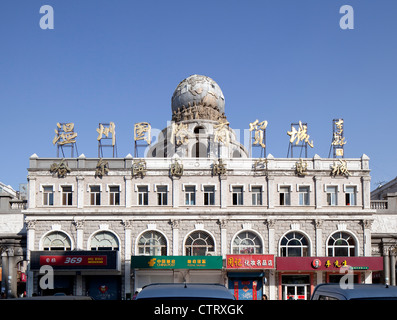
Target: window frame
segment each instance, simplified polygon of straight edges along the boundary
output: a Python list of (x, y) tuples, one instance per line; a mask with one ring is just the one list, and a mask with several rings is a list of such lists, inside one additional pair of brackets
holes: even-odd
[[(339, 198), (338, 200), (339, 186), (337, 185), (325, 185), (324, 188), (325, 188), (326, 198), (326, 202), (328, 206), (337, 206)], [(335, 192), (330, 192), (329, 189), (331, 188), (335, 190)], [(334, 195), (334, 197), (331, 196)], [(334, 201), (331, 200), (335, 199), (334, 200)]]
[[(61, 193), (61, 205), (64, 206), (73, 206), (73, 195), (74, 191), (73, 189), (73, 185), (66, 184), (64, 185), (60, 185)], [(71, 190), (65, 190), (67, 188)]]
[[(90, 195), (90, 205), (93, 206), (100, 206), (102, 202), (102, 189), (101, 185), (95, 184), (91, 184), (89, 185), (88, 186), (88, 191)], [(92, 187), (93, 188), (99, 188), (99, 191), (93, 191)]]
[[(111, 185), (107, 185), (107, 190), (109, 194), (109, 205), (112, 206), (117, 206), (121, 205), (121, 187), (122, 186), (113, 184)], [(112, 192), (112, 188), (118, 188), (117, 192), (113, 191)]]
[[(50, 206), (54, 206), (54, 193), (55, 193), (54, 189), (54, 185), (42, 185), (41, 188), (41, 190), (43, 194), (43, 206), (49, 207)], [(51, 188), (51, 192), (47, 192), (46, 189), (47, 188)]]

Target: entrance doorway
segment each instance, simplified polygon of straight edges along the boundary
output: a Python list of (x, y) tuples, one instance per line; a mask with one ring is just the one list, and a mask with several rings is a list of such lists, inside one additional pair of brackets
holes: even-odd
[(282, 300), (308, 300), (310, 297), (310, 275), (282, 275)]
[(284, 285), (283, 300), (306, 300), (308, 295), (307, 294), (307, 286), (303, 285)]

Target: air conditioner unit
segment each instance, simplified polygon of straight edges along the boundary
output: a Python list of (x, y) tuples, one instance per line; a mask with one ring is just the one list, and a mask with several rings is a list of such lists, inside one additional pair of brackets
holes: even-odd
[(206, 256), (215, 256), (215, 254), (216, 256), (215, 251), (207, 251)]

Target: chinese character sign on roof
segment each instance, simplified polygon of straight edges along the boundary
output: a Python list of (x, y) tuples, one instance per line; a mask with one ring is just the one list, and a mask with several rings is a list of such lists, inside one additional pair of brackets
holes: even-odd
[(76, 138), (78, 133), (74, 132), (74, 123), (57, 123), (57, 129), (55, 129), (55, 134), (56, 134), (53, 140), (53, 145), (57, 144), (60, 146), (67, 144), (71, 144), (76, 143), (75, 137)]

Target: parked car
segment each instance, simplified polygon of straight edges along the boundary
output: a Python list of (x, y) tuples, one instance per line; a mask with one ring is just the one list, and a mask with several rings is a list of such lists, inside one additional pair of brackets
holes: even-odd
[(203, 299), (214, 300), (234, 300), (234, 297), (224, 285), (218, 284), (187, 283), (157, 283), (155, 284), (151, 284), (143, 287), (136, 297), (136, 300), (199, 300)]
[(356, 284), (352, 285), (352, 288), (347, 288), (345, 289), (340, 286), (340, 284), (320, 284), (316, 286), (313, 292), (311, 300), (397, 300), (397, 286), (390, 286), (379, 284)]

